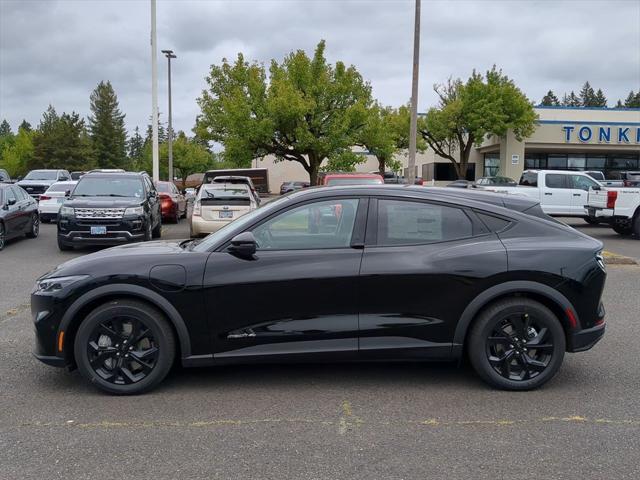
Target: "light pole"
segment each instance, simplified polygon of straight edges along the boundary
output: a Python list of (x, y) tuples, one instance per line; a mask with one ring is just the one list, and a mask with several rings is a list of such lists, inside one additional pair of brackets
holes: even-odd
[(157, 89), (158, 82), (157, 79), (157, 49), (156, 26), (156, 0), (151, 0), (151, 36), (152, 70), (152, 177), (154, 182), (159, 181), (158, 126), (158, 112)]
[(414, 44), (413, 63), (413, 69), (412, 86), (410, 128), (409, 151), (407, 182), (412, 186), (415, 181), (415, 165), (417, 134), (417, 114), (418, 92), (419, 64), (420, 27), (420, 14), (421, 0), (415, 0)]
[(168, 60), (168, 176), (168, 180), (172, 183), (174, 178), (173, 171), (173, 163), (172, 142), (173, 138), (172, 121), (172, 105), (171, 82), (171, 59), (175, 59), (177, 57), (172, 50), (162, 50)]

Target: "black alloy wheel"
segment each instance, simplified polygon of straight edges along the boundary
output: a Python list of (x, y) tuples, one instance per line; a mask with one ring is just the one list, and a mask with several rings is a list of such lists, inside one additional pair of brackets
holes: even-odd
[(0, 251), (2, 251), (4, 249), (6, 240), (6, 234), (4, 225), (1, 221), (0, 223)]
[(152, 388), (164, 378), (172, 365), (175, 353), (175, 345), (172, 331), (163, 315), (155, 309), (141, 302), (126, 300), (116, 300), (99, 307), (91, 313), (81, 325), (77, 334), (74, 348), (76, 361), (82, 374), (102, 390), (117, 394), (137, 394)]
[(538, 387), (553, 377), (561, 365), (565, 349), (565, 336), (561, 324), (552, 312), (542, 304), (525, 298), (515, 298), (500, 301), (492, 305), (479, 316), (471, 331), (469, 342), (469, 355), (473, 365), (480, 376), (491, 385), (508, 390), (526, 390)]
[(38, 237), (39, 233), (39, 228), (40, 222), (38, 213), (34, 213), (32, 216), (30, 229), (26, 234), (28, 238), (34, 238)]

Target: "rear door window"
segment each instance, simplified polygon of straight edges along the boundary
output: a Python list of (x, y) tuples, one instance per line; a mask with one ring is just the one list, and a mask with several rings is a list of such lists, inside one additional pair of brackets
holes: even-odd
[(547, 174), (545, 177), (545, 186), (548, 188), (553, 188), (560, 189), (571, 188), (567, 183), (568, 175), (554, 174)]
[(385, 246), (423, 244), (454, 240), (473, 236), (473, 223), (463, 210), (458, 208), (422, 202), (380, 199), (378, 206), (377, 245)]

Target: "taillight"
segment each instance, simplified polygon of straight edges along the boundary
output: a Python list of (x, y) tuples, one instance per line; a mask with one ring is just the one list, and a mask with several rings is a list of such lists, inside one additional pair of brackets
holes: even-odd
[(201, 216), (201, 203), (198, 201), (194, 203), (194, 206), (192, 214), (194, 216)]
[(607, 204), (606, 208), (609, 209), (614, 209), (617, 198), (618, 192), (614, 190), (610, 190), (608, 191), (607, 192)]
[(40, 201), (45, 200), (49, 200), (52, 198), (49, 196), (43, 195), (42, 194), (39, 198)]

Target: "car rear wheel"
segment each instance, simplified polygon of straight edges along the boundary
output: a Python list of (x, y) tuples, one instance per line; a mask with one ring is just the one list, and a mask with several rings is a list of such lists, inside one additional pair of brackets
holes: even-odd
[(87, 316), (78, 329), (74, 345), (75, 360), (82, 375), (100, 389), (109, 393), (122, 395), (143, 393), (155, 387), (165, 378), (173, 363), (175, 355), (175, 341), (173, 332), (165, 316), (156, 309), (142, 302), (131, 300), (113, 300), (97, 308)]
[(565, 350), (565, 335), (561, 323), (548, 308), (537, 302), (524, 298), (513, 298), (496, 302), (481, 313), (474, 323), (468, 338), (468, 353), (473, 367), (484, 381), (495, 387), (507, 390), (529, 390), (539, 387), (553, 377), (562, 363)]
[(39, 216), (36, 212), (32, 216), (31, 221), (31, 225), (29, 231), (25, 234), (29, 238), (34, 238), (38, 237), (39, 233), (39, 229), (40, 223)]
[(639, 239), (640, 241), (640, 212), (637, 212), (633, 221), (633, 233), (638, 241)]
[(599, 222), (597, 219), (589, 217), (590, 216), (586, 216), (582, 218), (586, 221), (585, 222), (591, 225), (595, 225), (600, 223)]
[(631, 225), (619, 225), (615, 224), (611, 227), (615, 232), (621, 235), (630, 235), (634, 232)]

